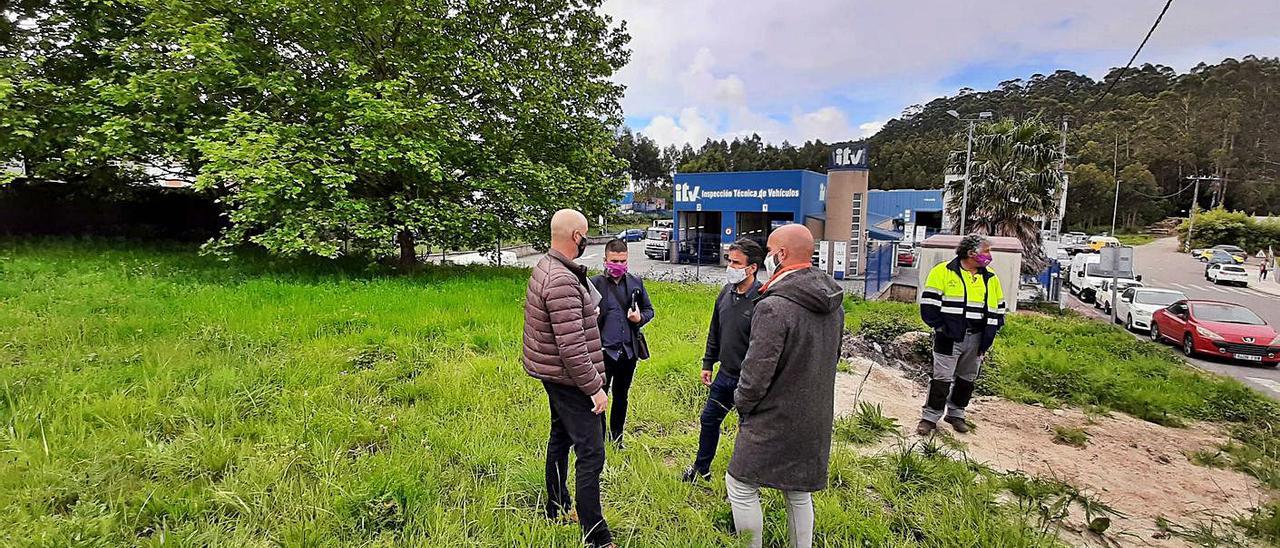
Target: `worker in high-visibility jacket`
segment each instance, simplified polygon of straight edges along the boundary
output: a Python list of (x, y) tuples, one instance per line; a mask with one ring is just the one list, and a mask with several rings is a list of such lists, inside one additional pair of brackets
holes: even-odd
[(926, 436), (933, 432), (941, 419), (961, 433), (969, 432), (970, 428), (964, 413), (970, 401), (981, 364), (999, 329), (1003, 326), (1006, 306), (999, 279), (988, 267), (992, 260), (989, 241), (982, 235), (966, 235), (957, 246), (955, 259), (937, 265), (932, 269), (920, 294), (921, 315), (926, 324), (933, 328), (933, 369), (927, 397), (917, 429), (919, 435)]

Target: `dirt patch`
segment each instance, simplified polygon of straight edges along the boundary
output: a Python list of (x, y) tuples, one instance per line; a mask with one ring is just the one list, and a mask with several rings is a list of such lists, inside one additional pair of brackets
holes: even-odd
[[(968, 415), (978, 428), (969, 434), (954, 434), (970, 457), (1000, 471), (1018, 470), (1032, 475), (1054, 477), (1089, 492), (1127, 516), (1116, 519), (1104, 542), (1084, 535), (1063, 539), (1080, 546), (1190, 546), (1177, 538), (1161, 538), (1155, 521), (1160, 517), (1185, 526), (1215, 516), (1234, 516), (1259, 505), (1268, 495), (1257, 480), (1241, 473), (1198, 466), (1190, 462), (1185, 454), (1228, 441), (1215, 425), (1201, 423), (1184, 428), (1168, 428), (1117, 413), (1109, 417), (1089, 416), (1075, 409), (1052, 410), (991, 397), (975, 398)], [(863, 358), (850, 358), (850, 372), (838, 375), (836, 386), (836, 414), (852, 413), (859, 401), (880, 405), (885, 415), (898, 419), (902, 435), (912, 439), (925, 396), (924, 388), (900, 371)], [(1084, 449), (1055, 442), (1054, 427), (1081, 428), (1089, 435)]]

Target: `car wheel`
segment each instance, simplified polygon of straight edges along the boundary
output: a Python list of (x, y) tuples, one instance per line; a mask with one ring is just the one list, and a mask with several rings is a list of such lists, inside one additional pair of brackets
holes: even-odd
[(1158, 343), (1162, 342), (1161, 335), (1158, 326), (1153, 319), (1149, 333), (1151, 341)]
[(1194, 357), (1196, 353), (1194, 347), (1194, 341), (1192, 336), (1189, 332), (1184, 336), (1183, 343), (1183, 352), (1185, 356), (1190, 357)]

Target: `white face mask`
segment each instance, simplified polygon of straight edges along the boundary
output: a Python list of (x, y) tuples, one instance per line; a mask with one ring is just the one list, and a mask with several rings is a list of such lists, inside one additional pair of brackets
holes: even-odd
[(766, 257), (765, 262), (765, 268), (771, 273), (776, 273), (780, 266), (777, 258), (775, 254), (771, 254)]
[(747, 274), (745, 268), (741, 269), (736, 269), (728, 266), (727, 271), (727, 281), (730, 283), (735, 285), (741, 283), (747, 279)]

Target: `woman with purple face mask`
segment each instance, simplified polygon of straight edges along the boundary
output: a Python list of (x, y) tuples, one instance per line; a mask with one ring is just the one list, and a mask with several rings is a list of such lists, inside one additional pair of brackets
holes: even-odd
[(993, 258), (989, 241), (982, 235), (968, 235), (960, 240), (954, 259), (937, 265), (932, 269), (920, 294), (921, 315), (926, 324), (933, 328), (933, 369), (928, 394), (917, 429), (919, 436), (927, 436), (935, 430), (939, 421), (944, 420), (960, 433), (971, 431), (965, 412), (975, 387), (975, 382), (985, 357), (1004, 321), (1006, 306), (999, 279), (990, 268)]
[(654, 311), (643, 282), (639, 277), (628, 273), (628, 243), (616, 238), (605, 245), (604, 274), (594, 276), (591, 280), (601, 295), (600, 310), (598, 320), (606, 368), (604, 390), (609, 393), (611, 408), (607, 414), (601, 414), (601, 420), (606, 421), (605, 433), (621, 447), (628, 404), (628, 393), (638, 360), (647, 359), (648, 355), (641, 328), (654, 318)]

